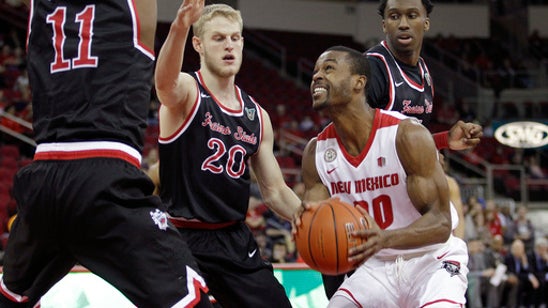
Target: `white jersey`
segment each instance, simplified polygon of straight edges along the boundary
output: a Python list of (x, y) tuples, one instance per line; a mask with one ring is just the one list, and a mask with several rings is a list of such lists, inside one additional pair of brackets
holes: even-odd
[[(396, 148), (396, 136), (400, 121), (409, 118), (397, 112), (377, 109), (372, 128), (367, 144), (357, 156), (352, 156), (347, 152), (339, 138), (333, 125), (329, 125), (318, 135), (315, 160), (318, 173), (323, 183), (329, 190), (332, 197), (338, 197), (343, 201), (365, 208), (382, 230), (398, 229), (406, 227), (421, 217), (421, 215), (412, 203), (407, 192), (406, 173), (399, 159)], [(384, 249), (378, 252), (376, 256), (381, 257), (386, 257), (411, 254), (439, 249), (444, 244), (436, 244), (413, 249), (400, 250), (396, 249)]]

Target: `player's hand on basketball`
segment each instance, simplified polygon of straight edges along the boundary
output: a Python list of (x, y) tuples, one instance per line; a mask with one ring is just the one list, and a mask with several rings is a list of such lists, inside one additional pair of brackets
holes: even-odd
[(364, 230), (357, 230), (352, 232), (352, 236), (360, 238), (364, 238), (366, 240), (364, 244), (358, 245), (349, 249), (349, 261), (358, 265), (366, 261), (380, 250), (383, 248), (383, 232), (372, 217), (368, 214), (366, 210), (358, 206), (357, 208), (364, 216), (367, 221), (369, 228)]
[(453, 125), (449, 131), (448, 138), (448, 145), (451, 150), (461, 150), (470, 149), (474, 147), (480, 143), (480, 139), (483, 135), (483, 129), (481, 125), (474, 123), (470, 122), (466, 123), (460, 120), (455, 124)]
[(173, 23), (175, 25), (179, 25), (185, 28), (190, 28), (194, 22), (198, 20), (202, 13), (204, 6), (205, 0), (185, 0), (181, 5), (178, 10), (177, 15)]
[(315, 203), (307, 202), (302, 201), (300, 206), (294, 214), (293, 216), (292, 223), (292, 237), (294, 238), (298, 228), (301, 226), (302, 220), (301, 222), (301, 217), (304, 212), (309, 210), (313, 210), (319, 206), (319, 203)]

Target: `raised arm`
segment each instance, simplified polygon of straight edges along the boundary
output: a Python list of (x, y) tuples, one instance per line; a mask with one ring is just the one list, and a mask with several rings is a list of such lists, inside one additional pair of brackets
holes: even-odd
[(191, 1), (185, 1), (180, 7), (174, 20), (171, 25), (170, 30), (157, 58), (155, 74), (155, 85), (158, 97), (163, 106), (170, 108), (182, 105), (187, 106), (192, 103), (197, 95), (197, 89), (194, 79), (189, 75), (181, 72), (186, 41), (192, 24), (200, 18), (204, 5), (204, 0), (193, 0)]

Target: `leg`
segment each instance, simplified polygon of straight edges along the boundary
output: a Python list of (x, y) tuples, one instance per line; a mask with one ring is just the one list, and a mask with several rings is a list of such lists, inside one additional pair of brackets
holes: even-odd
[(335, 276), (322, 274), (323, 285), (324, 287), (325, 293), (328, 299), (332, 299), (331, 298), (335, 293), (339, 287), (343, 282), (345, 278), (345, 274), (337, 275)]

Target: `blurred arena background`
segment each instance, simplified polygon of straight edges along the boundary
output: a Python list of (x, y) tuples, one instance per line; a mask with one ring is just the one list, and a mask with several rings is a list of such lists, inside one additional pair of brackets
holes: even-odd
[[(434, 119), (428, 128), (433, 132), (445, 130), (458, 119), (479, 122), (485, 129), (483, 142), (473, 150), (460, 152), (444, 152), (448, 167), (447, 172), (458, 181), (466, 213), (474, 229), (488, 228), (492, 211), (496, 212), (508, 225), (519, 219), (517, 208), (524, 207), (526, 217), (535, 227), (535, 239), (546, 238), (548, 234), (548, 115), (548, 0), (444, 0), (438, 0), (430, 17), (432, 26), (426, 37), (422, 52), (435, 81)], [(300, 162), (303, 148), (307, 141), (316, 134), (327, 121), (312, 110), (308, 88), (314, 61), (324, 49), (333, 45), (345, 45), (364, 51), (383, 39), (380, 16), (376, 13), (378, 1), (258, 0), (236, 0), (232, 1), (205, 1), (227, 3), (241, 10), (244, 21), (244, 62), (236, 82), (249, 92), (270, 113), (276, 137), (276, 154), (287, 182), (301, 193)], [(32, 161), (34, 146), (32, 139), (32, 110), (25, 66), (25, 41), (28, 10), (17, 0), (0, 0), (0, 219), (1, 249), (9, 236), (7, 227), (9, 218), (16, 214), (16, 205), (10, 194), (13, 176), (18, 169)], [(299, 259), (289, 233), (288, 225), (263, 206), (259, 192), (250, 198), (249, 224), (263, 247), (263, 256), (276, 264), (278, 277), (300, 270), (311, 275)], [(156, 146), (158, 133), (157, 110), (159, 103), (152, 92), (143, 166), (144, 170), (157, 160)], [(165, 37), (181, 0), (158, 0), (159, 21), (157, 32), (157, 52)], [(295, 306), (309, 307), (313, 298), (324, 304), (323, 293), (312, 291), (317, 285), (303, 293), (299, 286), (287, 291), (306, 295), (306, 299), (292, 300)], [(188, 71), (198, 69), (198, 57), (191, 48), (187, 48), (182, 69)], [(478, 226), (473, 209), (479, 207), (486, 219), (484, 226)], [(485, 206), (494, 201), (495, 209)], [(505, 238), (505, 245), (509, 245), (511, 238)]]

